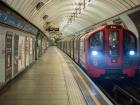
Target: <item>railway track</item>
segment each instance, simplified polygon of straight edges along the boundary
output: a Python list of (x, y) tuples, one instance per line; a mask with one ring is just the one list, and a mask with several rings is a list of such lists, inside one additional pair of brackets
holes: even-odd
[(114, 99), (120, 104), (123, 105), (140, 105), (140, 99), (138, 98), (140, 94), (137, 93), (140, 93), (140, 91), (135, 90), (135, 88), (132, 89), (131, 87), (123, 88), (118, 85), (115, 84), (113, 88), (113, 93), (112, 91)]
[(109, 82), (105, 81), (105, 83), (97, 83), (97, 84), (101, 90), (105, 93), (107, 97), (109, 97), (112, 102), (116, 105), (140, 105), (140, 85), (136, 84), (138, 83), (134, 83), (131, 81), (118, 81), (120, 82), (116, 81), (118, 82), (111, 81)]

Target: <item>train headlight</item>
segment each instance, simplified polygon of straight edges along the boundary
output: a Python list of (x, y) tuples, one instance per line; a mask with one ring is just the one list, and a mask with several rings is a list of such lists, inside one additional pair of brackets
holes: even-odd
[(93, 56), (99, 55), (98, 54), (98, 52), (97, 51), (93, 51), (91, 52)]
[(129, 53), (129, 55), (135, 55), (135, 51), (134, 50), (130, 50)]

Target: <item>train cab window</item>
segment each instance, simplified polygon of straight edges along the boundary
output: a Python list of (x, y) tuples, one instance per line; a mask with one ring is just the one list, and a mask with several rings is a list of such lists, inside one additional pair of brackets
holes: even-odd
[(123, 40), (124, 44), (124, 53), (125, 55), (129, 53), (129, 51), (133, 50), (134, 52), (136, 49), (136, 39), (133, 33), (130, 32), (126, 30), (124, 32), (124, 42)]
[(100, 32), (94, 33), (95, 34), (91, 36), (90, 41), (90, 50), (94, 49), (99, 50), (103, 50), (103, 48), (104, 42), (103, 44), (104, 40), (103, 31), (98, 31)]
[(109, 55), (114, 57), (119, 56), (119, 31), (115, 30), (109, 30)]

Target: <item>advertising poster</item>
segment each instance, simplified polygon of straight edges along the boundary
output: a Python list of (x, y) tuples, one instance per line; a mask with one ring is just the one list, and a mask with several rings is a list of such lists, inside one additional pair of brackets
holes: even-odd
[(40, 38), (38, 41), (39, 53), (38, 52), (39, 56), (39, 58), (42, 54), (42, 42)]
[(35, 48), (36, 44), (35, 46), (36, 42), (35, 44), (35, 40), (36, 39), (32, 38), (32, 62), (35, 61), (35, 54), (36, 56)]
[(2, 32), (0, 32), (0, 68), (1, 66), (0, 73), (0, 86), (1, 84), (1, 83), (5, 82), (5, 42), (4, 38), (5, 40), (5, 36), (6, 35), (2, 34)]
[(31, 37), (30, 40), (30, 48), (29, 52), (30, 58), (30, 65), (32, 63), (33, 59), (33, 41)]
[(42, 41), (42, 51), (44, 54), (47, 44), (46, 43), (46, 39), (44, 38)]
[(11, 79), (12, 77), (12, 33), (8, 32), (7, 31), (5, 42), (5, 80), (7, 81)]
[(25, 67), (25, 37), (23, 36), (19, 36), (19, 40), (18, 49), (18, 70), (20, 71), (24, 69)]
[(19, 37), (20, 36), (16, 35), (14, 37), (14, 76), (17, 72), (18, 74), (18, 49)]
[(29, 58), (30, 46), (30, 39), (31, 38), (27, 37), (26, 38), (25, 44), (26, 42), (25, 46), (26, 44), (25, 49), (26, 62), (26, 66), (29, 66)]

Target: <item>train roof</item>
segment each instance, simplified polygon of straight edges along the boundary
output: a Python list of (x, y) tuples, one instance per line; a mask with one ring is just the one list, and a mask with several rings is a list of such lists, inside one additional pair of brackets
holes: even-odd
[(91, 31), (87, 34), (87, 37), (89, 37), (92, 33), (102, 30), (106, 28), (107, 29), (125, 29), (122, 25), (114, 24), (116, 25), (112, 24), (110, 25), (106, 25), (100, 26), (97, 28)]

